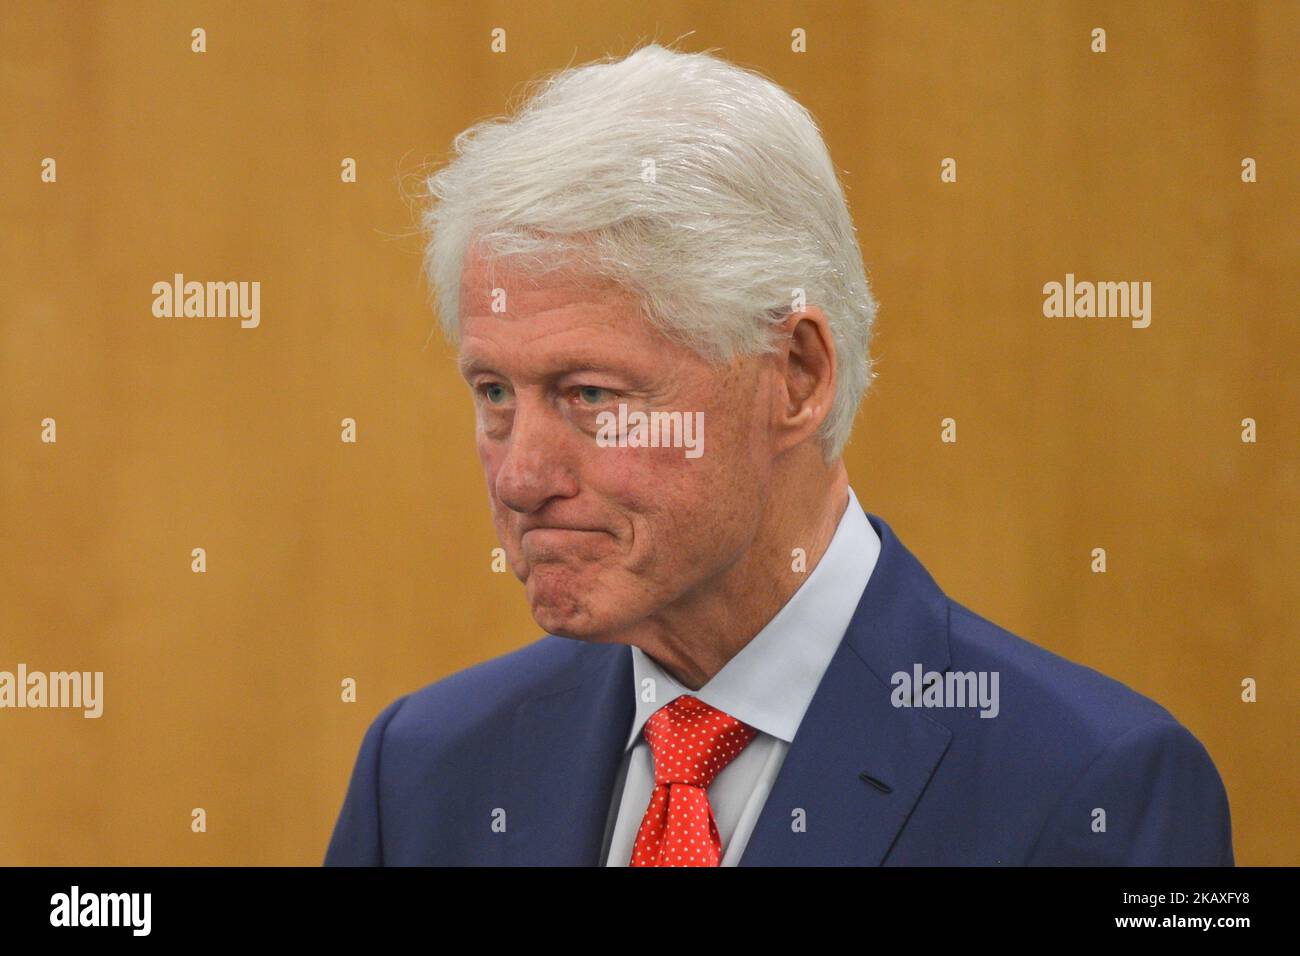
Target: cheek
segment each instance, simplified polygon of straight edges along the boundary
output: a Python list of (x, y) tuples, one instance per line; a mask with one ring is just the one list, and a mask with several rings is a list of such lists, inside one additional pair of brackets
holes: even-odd
[(677, 569), (668, 576), (691, 575), (700, 571), (686, 555), (702, 556), (730, 549), (735, 533), (735, 511), (745, 508), (743, 496), (736, 492), (745, 485), (744, 469), (726, 467), (723, 456), (710, 457), (707, 444), (705, 454), (697, 459), (684, 459), (681, 449), (653, 449), (622, 453), (620, 461), (609, 469), (617, 484), (620, 504), (631, 513), (640, 560)]
[(686, 460), (682, 448), (594, 448), (581, 466), (580, 483), (629, 516), (659, 523), (662, 519), (657, 516), (681, 513), (684, 504), (707, 492), (708, 482), (701, 459)]

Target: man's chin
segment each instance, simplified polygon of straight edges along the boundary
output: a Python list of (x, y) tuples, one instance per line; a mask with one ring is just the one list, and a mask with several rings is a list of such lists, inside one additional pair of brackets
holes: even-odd
[(590, 567), (577, 569), (552, 565), (533, 565), (526, 574), (525, 591), (535, 622), (549, 634), (596, 643), (618, 642), (620, 634), (633, 624), (639, 615), (634, 601), (623, 601), (617, 596), (629, 592), (623, 581)]
[(585, 607), (533, 602), (532, 607), (532, 615), (536, 623), (549, 634), (578, 640), (593, 641), (601, 630)]
[(555, 588), (530, 587), (528, 596), (533, 617), (536, 623), (549, 634), (585, 641), (600, 642), (602, 634), (608, 633), (617, 623), (604, 615), (597, 614), (587, 601), (568, 591)]

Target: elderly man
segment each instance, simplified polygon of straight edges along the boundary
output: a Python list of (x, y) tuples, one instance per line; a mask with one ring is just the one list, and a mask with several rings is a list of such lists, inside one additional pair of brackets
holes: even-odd
[(367, 732), (326, 857), (326, 865), (585, 865), (1232, 864), (1227, 796), (1205, 748), (1163, 708), (1111, 679), (1025, 642), (949, 599), (881, 518), (862, 511), (841, 456), (872, 373), (867, 344), (876, 309), (836, 172), (811, 115), (771, 81), (710, 56), (647, 46), (627, 57), (560, 72), (510, 119), (485, 123), (457, 138), (455, 159), (430, 179), (428, 271), (477, 411), (477, 443), (498, 538), (546, 637), (402, 697), (380, 713)]

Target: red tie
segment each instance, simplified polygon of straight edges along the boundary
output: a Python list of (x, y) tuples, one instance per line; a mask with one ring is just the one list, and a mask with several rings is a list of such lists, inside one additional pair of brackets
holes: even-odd
[(720, 866), (721, 841), (706, 790), (711, 782), (755, 736), (758, 730), (691, 696), (683, 694), (655, 712), (647, 721), (643, 732), (652, 750), (655, 768), (655, 787), (637, 835), (629, 866)]

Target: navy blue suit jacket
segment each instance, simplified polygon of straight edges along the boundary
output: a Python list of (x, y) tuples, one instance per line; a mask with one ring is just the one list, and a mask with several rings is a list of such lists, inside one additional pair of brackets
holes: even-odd
[[(739, 865), (1233, 865), (1229, 804), (1217, 770), (1200, 742), (1158, 704), (1096, 671), (1061, 658), (998, 627), (947, 597), (883, 520), (867, 515), (881, 540), (880, 557), (850, 624), (807, 710)], [(612, 791), (635, 707), (630, 647), (547, 636), (521, 649), (461, 671), (392, 702), (367, 730), (325, 858), (325, 865), (598, 865)], [(980, 718), (978, 708), (899, 707), (891, 703), (893, 673), (912, 672), (916, 663), (926, 671), (999, 672), (1000, 710), (995, 718)]]

